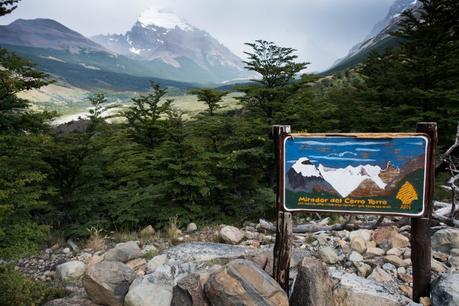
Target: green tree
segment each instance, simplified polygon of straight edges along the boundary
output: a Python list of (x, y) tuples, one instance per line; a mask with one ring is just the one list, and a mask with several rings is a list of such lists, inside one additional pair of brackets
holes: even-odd
[(10, 13), (17, 8), (17, 6), (16, 4), (21, 0), (0, 0), (0, 16), (2, 16), (6, 15)]
[(380, 106), (382, 115), (379, 125), (387, 130), (407, 131), (414, 129), (416, 121), (435, 121), (439, 123), (440, 137), (440, 143), (444, 143), (453, 137), (456, 122), (459, 117), (459, 58), (459, 35), (457, 28), (459, 21), (459, 5), (457, 1), (449, 0), (421, 0), (422, 8), (416, 13), (408, 11), (403, 14), (400, 29), (393, 34), (401, 39), (401, 44), (399, 48), (387, 51), (382, 54), (373, 54), (365, 61), (360, 70), (366, 81), (366, 87), (359, 91), (360, 99), (370, 104), (376, 104)]
[(150, 148), (153, 148), (160, 143), (164, 136), (166, 130), (165, 121), (160, 119), (165, 116), (166, 116), (168, 111), (170, 111), (173, 100), (167, 98), (164, 102), (160, 100), (167, 94), (167, 90), (160, 87), (160, 85), (153, 82), (151, 83), (152, 91), (148, 94), (139, 96), (132, 99), (133, 105), (126, 110), (121, 115), (126, 118), (128, 126), (131, 130), (131, 137), (136, 141)]
[(269, 124), (273, 124), (276, 118), (282, 119), (280, 115), (285, 111), (285, 101), (290, 94), (297, 88), (293, 83), (295, 76), (307, 67), (308, 63), (298, 63), (294, 61), (298, 58), (294, 53), (294, 49), (276, 46), (274, 43), (261, 40), (255, 42), (246, 44), (254, 50), (251, 52), (245, 52), (249, 58), (245, 63), (247, 69), (256, 73), (262, 78), (253, 80), (256, 85), (238, 89), (246, 94), (239, 99), (246, 108), (254, 113), (264, 117)]
[(228, 92), (223, 92), (218, 90), (205, 88), (202, 88), (198, 89), (194, 89), (190, 91), (191, 94), (197, 96), (198, 100), (203, 102), (207, 105), (209, 114), (211, 116), (213, 116), (216, 110), (217, 110), (221, 107), (220, 103), (222, 102), (222, 98), (228, 94)]

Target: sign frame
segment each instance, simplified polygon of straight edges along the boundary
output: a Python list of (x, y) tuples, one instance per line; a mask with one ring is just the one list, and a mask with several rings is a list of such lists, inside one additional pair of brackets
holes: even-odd
[[(386, 138), (397, 136), (423, 136), (427, 138), (426, 153), (424, 192), (423, 214), (418, 216), (402, 216), (411, 220), (411, 235), (410, 239), (412, 251), (411, 256), (413, 271), (413, 301), (419, 302), (421, 297), (430, 296), (431, 284), (431, 234), (432, 204), (433, 200), (436, 166), (435, 159), (438, 137), (437, 122), (418, 122), (416, 126), (416, 133), (372, 133), (312, 134), (322, 136), (339, 136), (366, 137), (370, 136)], [(273, 277), (288, 294), (289, 290), (289, 274), (290, 262), (293, 251), (293, 214), (299, 210), (287, 211), (284, 204), (284, 173), (285, 169), (284, 146), (284, 138), (291, 134), (291, 125), (272, 125), (272, 135), (276, 165), (276, 207), (277, 213), (276, 236), (273, 253)], [(387, 214), (381, 212), (369, 214), (381, 216), (372, 229), (377, 228), (381, 219), (385, 216), (397, 216), (400, 214)], [(353, 213), (334, 210), (329, 213), (346, 214), (366, 214), (363, 212)], [(307, 132), (302, 135), (312, 135)], [(311, 211), (300, 210), (307, 213)]]
[[(349, 215), (365, 215), (388, 216), (394, 216), (414, 218), (418, 218), (424, 216), (429, 205), (428, 201), (429, 183), (428, 171), (430, 162), (429, 153), (431, 149), (432, 143), (430, 136), (425, 133), (283, 133), (280, 138), (280, 162), (281, 164), (279, 168), (280, 173), (279, 178), (280, 179), (279, 183), (281, 187), (279, 190), (281, 192), (280, 197), (282, 210), (286, 212), (306, 212), (329, 213), (335, 213)], [(393, 212), (367, 211), (352, 210), (332, 209), (294, 208), (290, 208), (286, 206), (286, 185), (285, 181), (286, 167), (286, 150), (285, 148), (287, 139), (304, 138), (310, 139), (317, 138), (328, 138), (361, 139), (377, 139), (414, 138), (423, 138), (426, 142), (424, 153), (424, 163), (423, 194), (422, 210), (415, 214), (411, 213)]]

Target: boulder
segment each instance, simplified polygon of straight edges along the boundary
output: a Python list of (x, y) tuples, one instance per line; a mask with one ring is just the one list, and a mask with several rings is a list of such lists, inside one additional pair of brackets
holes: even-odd
[(83, 285), (89, 298), (96, 303), (111, 306), (123, 306), (124, 298), (128, 290), (130, 285), (136, 276), (135, 271), (123, 263), (112, 261), (102, 261), (89, 268), (83, 278)]
[(366, 243), (364, 239), (360, 237), (356, 237), (356, 238), (352, 240), (350, 245), (351, 249), (359, 253), (359, 254), (363, 254), (367, 249)]
[(141, 230), (140, 233), (141, 237), (150, 237), (154, 236), (156, 232), (155, 231), (155, 230), (152, 225), (148, 225), (148, 226)]
[(346, 273), (335, 269), (331, 274), (336, 283), (334, 293), (334, 306), (366, 306), (370, 305), (387, 306), (404, 306), (410, 302), (410, 300), (404, 296), (391, 293), (375, 281), (363, 278), (351, 273)]
[(129, 288), (129, 290), (125, 298), (125, 306), (168, 306), (171, 304), (172, 296), (172, 290), (173, 286), (171, 280), (163, 278), (162, 274), (151, 274), (135, 279)]
[(319, 250), (318, 254), (320, 258), (321, 259), (325, 262), (329, 264), (334, 264), (339, 261), (339, 258), (337, 254), (336, 250), (331, 247), (324, 247)]
[(57, 299), (50, 301), (43, 305), (44, 306), (98, 306), (98, 305), (87, 299), (78, 297), (73, 297), (75, 298), (63, 298)]
[(350, 261), (354, 263), (356, 262), (360, 262), (363, 261), (363, 256), (358, 253), (354, 251), (352, 251), (348, 258), (349, 260)]
[(370, 247), (371, 248), (367, 248), (365, 255), (366, 257), (371, 258), (380, 256), (384, 256), (385, 255), (385, 251), (384, 250), (380, 248), (376, 248)]
[(410, 244), (409, 238), (399, 233), (394, 233), (391, 239), (393, 249), (394, 248), (405, 248), (409, 246)]
[(453, 273), (440, 275), (437, 279), (435, 279), (432, 283), (431, 299), (432, 305), (453, 306), (459, 305), (459, 272), (455, 272)]
[(432, 235), (432, 249), (443, 252), (448, 252), (453, 248), (459, 248), (459, 229), (448, 228), (447, 229), (443, 229), (436, 232)]
[(448, 260), (448, 262), (451, 266), (453, 269), (454, 267), (454, 269), (459, 271), (459, 256), (450, 256)]
[(249, 260), (234, 260), (228, 264), (225, 268), (210, 274), (209, 278), (204, 287), (207, 298), (212, 306), (249, 306), (256, 305), (289, 306), (288, 298), (285, 292), (275, 280)]
[(110, 261), (116, 261), (124, 263), (142, 256), (142, 252), (138, 245), (135, 241), (131, 241), (127, 242), (118, 244), (113, 248), (109, 250), (105, 253), (105, 260)]
[(372, 231), (367, 229), (362, 229), (358, 230), (350, 232), (349, 237), (350, 241), (354, 240), (356, 238), (360, 238), (364, 240), (365, 241), (370, 241), (372, 236)]
[(190, 233), (197, 231), (197, 225), (194, 223), (189, 223), (187, 226), (186, 230), (189, 234)]
[(56, 273), (58, 278), (63, 281), (75, 280), (79, 278), (84, 275), (85, 269), (86, 267), (84, 263), (80, 261), (71, 261), (58, 265), (56, 268)]
[(199, 242), (195, 243), (184, 243), (168, 249), (165, 252), (168, 258), (171, 258), (181, 262), (191, 262), (189, 261), (198, 262), (209, 261), (217, 259), (234, 259), (247, 256), (258, 253), (257, 251), (247, 247), (242, 246), (217, 243), (212, 243)]
[(372, 270), (371, 266), (365, 263), (361, 262), (354, 262), (353, 264), (357, 270), (357, 274), (362, 277), (367, 277), (372, 271)]
[(148, 260), (147, 269), (148, 273), (151, 273), (155, 271), (161, 266), (165, 264), (167, 260), (167, 256), (166, 254), (162, 254), (154, 257), (149, 261)]
[(176, 285), (173, 289), (173, 295), (172, 299), (171, 306), (208, 306), (210, 305), (204, 293), (203, 284), (207, 278), (196, 273), (193, 273), (179, 280)]
[(298, 268), (298, 273), (290, 300), (290, 306), (328, 306), (333, 304), (333, 296), (332, 292), (333, 284), (328, 274), (327, 268), (318, 260), (309, 257), (305, 257), (300, 264)]
[(233, 226), (225, 226), (220, 230), (219, 235), (224, 242), (231, 244), (236, 244), (240, 243), (243, 239), (244, 237), (244, 233), (237, 228)]
[(390, 274), (378, 266), (377, 267), (373, 269), (372, 273), (367, 278), (375, 281), (379, 283), (383, 283), (390, 282), (394, 281)]
[(382, 227), (375, 230), (374, 231), (372, 235), (372, 239), (374, 240), (378, 247), (387, 251), (388, 250), (393, 247), (392, 246), (392, 238), (398, 234), (397, 230), (393, 227)]
[(386, 255), (384, 258), (386, 262), (390, 263), (396, 266), (397, 267), (405, 267), (409, 265), (407, 262), (406, 262), (401, 258), (397, 256), (393, 255)]

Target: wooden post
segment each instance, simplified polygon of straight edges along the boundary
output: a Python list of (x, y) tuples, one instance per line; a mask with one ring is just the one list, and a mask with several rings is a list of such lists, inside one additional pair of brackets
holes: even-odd
[(283, 202), (283, 170), (282, 157), (283, 153), (281, 149), (282, 133), (290, 133), (290, 126), (286, 125), (275, 125), (272, 130), (273, 136), (275, 156), (277, 184), (276, 200), (277, 214), (276, 239), (274, 248), (273, 261), (273, 277), (288, 294), (289, 288), (289, 276), (290, 260), (293, 247), (292, 218), (292, 214), (284, 211)]
[(432, 213), (432, 205), (435, 174), (435, 156), (437, 140), (437, 124), (432, 122), (422, 122), (417, 124), (417, 132), (427, 134), (430, 139), (430, 145), (427, 154), (427, 165), (426, 172), (427, 181), (425, 199), (426, 207), (424, 215), (419, 218), (412, 218), (411, 239), (411, 256), (413, 271), (413, 300), (418, 303), (421, 297), (430, 297), (431, 267), (431, 240), (430, 225)]

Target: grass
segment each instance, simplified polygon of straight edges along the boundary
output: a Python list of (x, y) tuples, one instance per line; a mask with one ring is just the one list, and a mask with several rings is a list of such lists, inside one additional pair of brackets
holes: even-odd
[(178, 218), (179, 217), (175, 216), (171, 218), (170, 217), (167, 232), (168, 232), (168, 236), (172, 245), (174, 245), (178, 243), (180, 241), (178, 240), (180, 231), (177, 224), (178, 224)]
[[(33, 110), (39, 110), (56, 111), (60, 116), (56, 121), (57, 123), (86, 114), (90, 105), (87, 99), (90, 92), (65, 84), (56, 83), (39, 89), (19, 93), (20, 97), (31, 101)], [(206, 110), (206, 105), (202, 102), (197, 101), (196, 95), (169, 95), (163, 99), (174, 99), (173, 106), (184, 113), (184, 118), (189, 119), (197, 114)], [(106, 94), (109, 101), (115, 103), (120, 104), (126, 107), (130, 105), (130, 99), (140, 93), (134, 92), (124, 92), (102, 91)], [(235, 109), (239, 108), (238, 102), (236, 98), (243, 95), (242, 93), (231, 93), (223, 98), (222, 107), (220, 111)]]
[(103, 235), (103, 231), (101, 229), (94, 227), (90, 227), (92, 228), (87, 229), (90, 235), (87, 241), (86, 242), (86, 248), (89, 248), (95, 251), (101, 251), (106, 249), (106, 239), (107, 237)]

